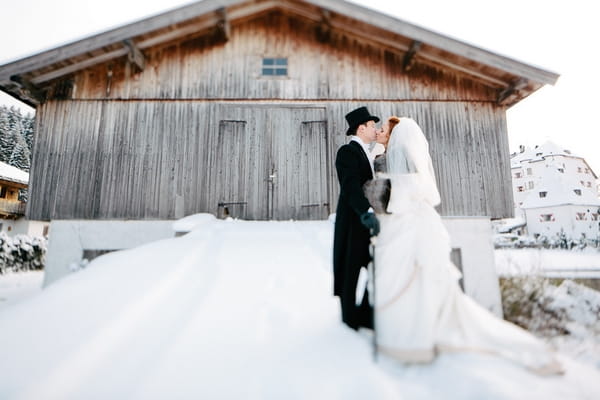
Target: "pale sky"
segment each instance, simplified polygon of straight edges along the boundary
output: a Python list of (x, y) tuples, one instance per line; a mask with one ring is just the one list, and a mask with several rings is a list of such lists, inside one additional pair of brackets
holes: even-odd
[[(353, 2), (369, 7), (428, 29), (508, 57), (557, 73), (561, 75), (556, 85), (544, 87), (508, 111), (508, 128), (510, 151), (516, 151), (519, 145), (534, 146), (550, 140), (586, 159), (595, 172), (600, 176), (600, 130), (594, 118), (600, 111), (600, 56), (596, 42), (600, 36), (600, 28), (593, 0), (509, 0), (493, 2), (476, 0), (356, 0)], [(40, 0), (18, 1), (4, 1), (0, 9), (4, 18), (0, 27), (0, 65), (4, 63), (162, 12), (192, 2), (188, 0), (149, 0), (139, 1), (105, 0), (101, 2), (85, 0)], [(0, 104), (13, 105), (12, 98), (0, 92)]]

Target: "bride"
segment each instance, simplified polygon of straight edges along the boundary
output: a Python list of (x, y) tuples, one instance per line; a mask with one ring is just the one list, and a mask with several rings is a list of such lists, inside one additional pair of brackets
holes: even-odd
[[(440, 200), (426, 138), (415, 121), (409, 118), (400, 118), (391, 133), (386, 153), (387, 173), (379, 173), (378, 179), (389, 179), (391, 189), (387, 211), (378, 215), (382, 226), (375, 249), (376, 265), (375, 322), (378, 348), (381, 353), (405, 362), (423, 363), (432, 361), (438, 352), (473, 351), (494, 354), (517, 362), (542, 375), (562, 373), (562, 369), (549, 348), (528, 332), (495, 316), (462, 292), (458, 284), (461, 274), (450, 260), (451, 249), (449, 236), (435, 207)], [(374, 195), (367, 190), (370, 201)]]

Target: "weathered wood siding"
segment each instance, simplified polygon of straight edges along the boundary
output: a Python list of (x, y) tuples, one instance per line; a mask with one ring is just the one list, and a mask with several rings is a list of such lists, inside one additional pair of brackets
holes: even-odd
[[(210, 212), (223, 216), (226, 208), (231, 216), (256, 219), (322, 218), (335, 209), (338, 187), (333, 163), (337, 147), (346, 142), (344, 114), (363, 103), (325, 102), (311, 105), (277, 102), (258, 105), (199, 101), (61, 101), (47, 103), (41, 109), (34, 154), (29, 210), (31, 219), (86, 218), (100, 219), (119, 218), (149, 219), (172, 218), (198, 212)], [(501, 190), (510, 177), (502, 172), (509, 167), (502, 151), (508, 151), (503, 112), (488, 104), (403, 102), (370, 102), (366, 105), (378, 115), (410, 115), (419, 122), (430, 142), (432, 155), (443, 200), (441, 211), (444, 215), (503, 216), (512, 205), (509, 191)]]
[[(74, 98), (81, 99), (116, 98), (121, 99), (155, 98), (168, 99), (341, 99), (351, 99), (496, 101), (497, 93), (452, 71), (417, 65), (407, 73), (402, 70), (403, 57), (381, 48), (352, 40), (345, 36), (334, 34), (328, 43), (320, 43), (316, 38), (314, 24), (304, 24), (298, 19), (274, 13), (233, 28), (230, 40), (225, 44), (211, 42), (210, 36), (190, 39), (146, 52), (146, 70), (135, 75), (124, 59), (90, 68), (75, 76)], [(262, 56), (271, 57), (288, 57), (289, 78), (261, 77)]]
[[(333, 161), (338, 147), (347, 141), (344, 114), (363, 104), (382, 118), (393, 115), (414, 117), (428, 138), (443, 202), (440, 208), (442, 215), (506, 217), (512, 213), (508, 143), (504, 107), (495, 106), (496, 92), (463, 77), (458, 72), (417, 65), (409, 72), (401, 72), (402, 57), (382, 49), (334, 34), (330, 42), (324, 44), (315, 39), (314, 26), (275, 12), (235, 27), (228, 43), (211, 43), (209, 39), (193, 38), (146, 51), (147, 65), (143, 72), (134, 74), (124, 59), (86, 69), (73, 77), (74, 86), (69, 100), (50, 100), (38, 108), (28, 212), (29, 219), (166, 219), (202, 212), (252, 219), (307, 219), (324, 218), (335, 209), (339, 189)], [(289, 77), (278, 78), (260, 77), (262, 56), (288, 57)]]
[[(348, 139), (341, 133), (346, 131), (344, 116), (351, 109), (366, 104), (371, 112), (383, 118), (390, 115), (409, 116), (417, 121), (428, 140), (442, 200), (439, 210), (443, 216), (488, 216), (494, 218), (512, 216), (513, 203), (511, 190), (509, 148), (506, 127), (505, 110), (490, 103), (446, 102), (395, 102), (354, 102), (345, 104), (333, 103), (329, 107), (330, 130), (339, 133), (331, 136), (336, 139), (332, 147), (337, 148)], [(335, 197), (338, 192), (335, 185)]]

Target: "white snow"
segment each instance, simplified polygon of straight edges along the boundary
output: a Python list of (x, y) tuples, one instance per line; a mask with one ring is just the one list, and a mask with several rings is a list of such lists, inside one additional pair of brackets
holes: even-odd
[(0, 179), (19, 183), (28, 184), (29, 178), (29, 173), (28, 173), (6, 163), (0, 161)]
[(184, 228), (197, 227), (187, 235), (101, 256), (83, 269), (30, 296), (0, 308), (0, 398), (7, 399), (396, 399), (597, 399), (600, 395), (600, 370), (561, 354), (568, 372), (563, 377), (539, 377), (510, 362), (483, 354), (442, 354), (430, 365), (403, 365), (384, 358), (373, 361), (369, 336), (354, 332), (340, 322), (338, 300), (332, 296), (331, 253), (332, 221), (298, 222), (259, 222), (209, 220), (199, 216), (203, 223), (185, 224)]
[(8, 273), (4, 275), (0, 275), (0, 309), (8, 305), (13, 304), (38, 293), (40, 290), (43, 280), (43, 271), (26, 271), (28, 272)]
[(496, 269), (499, 275), (510, 276), (512, 275), (537, 274), (549, 277), (596, 278), (600, 278), (600, 252), (598, 249), (590, 248), (574, 251), (554, 249), (540, 249), (531, 248), (527, 249), (499, 249), (495, 251), (495, 259)]

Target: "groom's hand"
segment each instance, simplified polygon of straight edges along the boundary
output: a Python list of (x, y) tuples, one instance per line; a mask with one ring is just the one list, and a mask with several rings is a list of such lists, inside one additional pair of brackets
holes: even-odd
[(380, 230), (380, 226), (379, 221), (373, 212), (366, 212), (360, 215), (360, 220), (363, 225), (369, 230), (371, 236), (376, 236), (379, 234)]

